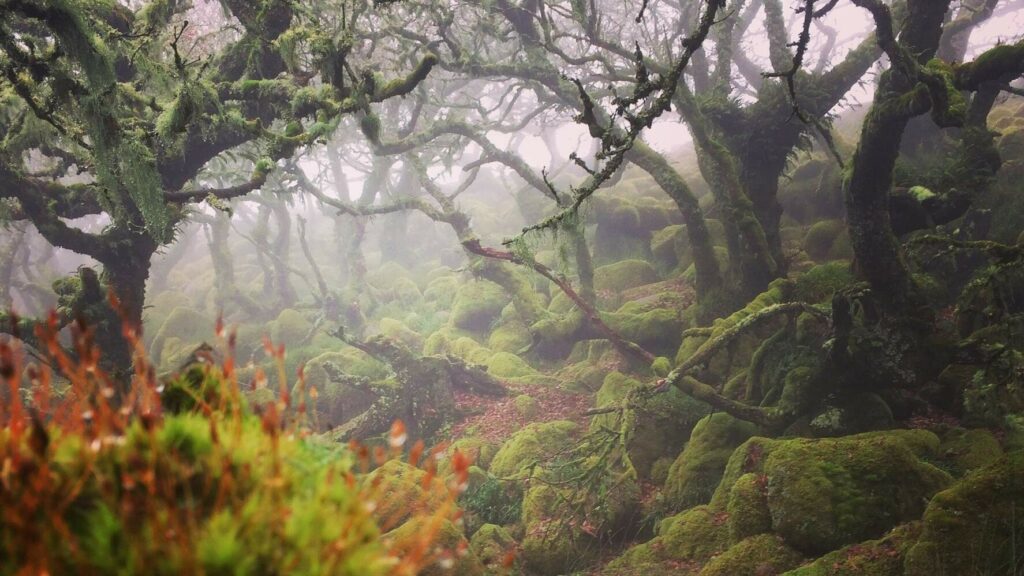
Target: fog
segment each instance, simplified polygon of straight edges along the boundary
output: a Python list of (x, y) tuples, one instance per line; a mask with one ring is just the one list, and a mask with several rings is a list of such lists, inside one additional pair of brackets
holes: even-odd
[[(844, 575), (1022, 574), (1024, 457), (1024, 0), (308, 0), (0, 1), (0, 379), (0, 509), (2, 573), (99, 573), (161, 561), (156, 543), (166, 533), (168, 573), (350, 573), (327, 567), (359, 565), (345, 555), (370, 541), (380, 574), (523, 574)], [(64, 537), (56, 552), (21, 553)]]

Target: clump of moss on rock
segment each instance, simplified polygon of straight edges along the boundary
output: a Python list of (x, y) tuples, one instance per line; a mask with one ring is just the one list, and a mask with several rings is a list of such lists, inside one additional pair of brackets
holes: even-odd
[(491, 474), (500, 478), (520, 477), (527, 475), (534, 464), (548, 460), (571, 443), (577, 428), (575, 423), (568, 421), (555, 421), (551, 422), (530, 424), (516, 433), (505, 442), (494, 457), (489, 470)]
[[(712, 499), (712, 507), (720, 511), (732, 504), (736, 517), (729, 519), (734, 528), (763, 523), (766, 511), (771, 519), (771, 530), (797, 551), (814, 556), (854, 543), (878, 537), (894, 526), (919, 518), (928, 499), (951, 482), (949, 475), (919, 458), (924, 445), (937, 446), (938, 438), (926, 431), (891, 431), (820, 440), (800, 439), (772, 440), (754, 437), (732, 455), (721, 484)], [(750, 479), (764, 486), (764, 500), (748, 496)], [(738, 483), (742, 492), (734, 500), (732, 492)], [(756, 477), (740, 482), (748, 474)]]
[(498, 285), (485, 281), (480, 280), (463, 284), (457, 291), (453, 302), (450, 320), (451, 324), (457, 328), (479, 332), (487, 331), (508, 302), (508, 297)]
[(709, 502), (735, 449), (759, 431), (753, 424), (738, 420), (724, 413), (715, 413), (700, 420), (693, 429), (689, 442), (670, 468), (664, 487), (663, 498), (669, 509), (680, 510)]
[(905, 565), (905, 576), (933, 576), (937, 574), (1011, 574), (1020, 569), (1021, 557), (1019, 551), (1024, 549), (1024, 452), (1018, 451), (1004, 456), (996, 462), (973, 473), (948, 489), (935, 495), (928, 504), (923, 517), (923, 529), (920, 539), (909, 551)]

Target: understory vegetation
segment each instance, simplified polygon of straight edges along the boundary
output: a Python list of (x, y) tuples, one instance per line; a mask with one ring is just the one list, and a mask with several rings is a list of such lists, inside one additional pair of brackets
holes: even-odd
[(0, 0), (0, 574), (294, 574), (812, 576), (1022, 576), (1024, 569), (1024, 51), (1020, 0), (645, 0), (641, 2), (494, 0), (447, 3), (436, 0)]

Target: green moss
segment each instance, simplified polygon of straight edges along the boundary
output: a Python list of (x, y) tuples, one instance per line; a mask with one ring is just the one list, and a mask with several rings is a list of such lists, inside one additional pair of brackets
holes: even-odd
[[(390, 460), (369, 474), (367, 480), (377, 487), (377, 497), (373, 514), (379, 521), (385, 521), (391, 526), (397, 526), (406, 522), (416, 513), (436, 511), (447, 500), (448, 492), (442, 480), (435, 476), (428, 477), (428, 472), (396, 460)], [(422, 507), (418, 510), (413, 510), (407, 503), (416, 502)]]
[(423, 299), (427, 302), (435, 303), (437, 306), (446, 308), (452, 305), (460, 284), (457, 277), (453, 276), (443, 276), (430, 281), (423, 293)]
[(537, 400), (531, 396), (525, 394), (521, 394), (514, 399), (517, 412), (527, 421), (532, 421), (538, 417), (540, 410), (540, 406)]
[(651, 366), (651, 369), (655, 376), (664, 377), (668, 375), (673, 367), (670, 360), (663, 356), (659, 356)]
[(516, 353), (532, 344), (533, 338), (526, 326), (521, 322), (517, 320), (511, 320), (503, 323), (491, 333), (488, 339), (488, 347), (499, 352), (503, 352)]
[(700, 572), (700, 576), (761, 576), (765, 574), (777, 574), (798, 566), (803, 560), (800, 554), (791, 549), (779, 537), (768, 534), (762, 534), (742, 540), (711, 560)]
[(838, 261), (815, 266), (797, 277), (793, 291), (793, 297), (797, 300), (814, 303), (829, 300), (834, 293), (856, 281), (848, 263)]
[(186, 307), (176, 307), (168, 316), (150, 344), (150, 350), (153, 355), (153, 362), (160, 367), (159, 372), (171, 371), (179, 366), (172, 361), (164, 360), (164, 348), (169, 338), (178, 338), (178, 343), (175, 349), (188, 348), (187, 355), (200, 344), (205, 341), (213, 338), (213, 323), (210, 318)]
[(474, 331), (485, 331), (489, 329), (492, 323), (499, 315), (509, 299), (498, 285), (485, 281), (474, 281), (463, 284), (456, 293), (451, 314), (450, 321), (454, 327)]
[[(846, 545), (878, 537), (894, 526), (918, 518), (928, 498), (950, 483), (950, 476), (920, 459), (909, 446), (920, 442), (917, 434), (885, 433), (870, 433), (835, 439), (810, 440), (804, 439), (779, 440), (753, 439), (734, 453), (711, 504), (718, 510), (731, 501), (733, 488), (747, 473), (757, 474), (766, 487), (766, 500), (773, 532), (783, 538), (790, 547), (810, 555), (822, 554)], [(737, 508), (753, 514), (751, 521), (741, 517), (729, 520), (737, 526), (760, 522), (763, 517), (763, 508), (745, 505)]]
[(616, 576), (654, 574), (666, 574), (682, 565), (693, 563), (700, 564), (729, 547), (728, 532), (724, 523), (724, 518), (711, 512), (706, 506), (699, 506), (675, 516), (667, 518), (660, 523), (657, 537), (647, 542), (631, 547), (620, 556), (608, 564), (605, 574)]
[(920, 522), (914, 522), (897, 527), (882, 538), (848, 546), (825, 555), (811, 563), (791, 571), (786, 572), (784, 576), (902, 576), (905, 555), (909, 547), (913, 545), (920, 533)]
[(742, 476), (734, 483), (730, 492), (727, 506), (729, 534), (732, 541), (737, 542), (747, 537), (770, 532), (772, 527), (772, 520), (767, 500), (767, 477), (759, 474), (747, 473)]
[[(657, 395), (634, 397), (630, 402), (631, 408), (622, 413), (611, 413), (594, 417), (590, 426), (591, 431), (606, 428), (625, 433), (623, 441), (631, 463), (641, 478), (649, 478), (654, 464), (658, 459), (678, 454), (697, 424), (709, 411), (708, 407), (673, 388)], [(618, 372), (612, 372), (607, 375), (596, 397), (596, 407), (619, 407), (629, 393), (642, 385), (638, 382)]]
[(392, 539), (410, 544), (409, 550), (403, 550), (401, 546), (397, 546), (395, 551), (399, 557), (413, 553), (412, 547), (419, 541), (418, 535), (432, 533), (435, 540), (434, 549), (429, 552), (437, 555), (437, 560), (417, 572), (417, 576), (481, 576), (485, 573), (483, 565), (476, 555), (462, 553), (469, 545), (460, 529), (447, 519), (441, 519), (439, 525), (431, 518), (416, 517), (384, 535), (384, 539)]
[(663, 497), (671, 509), (680, 510), (709, 502), (735, 449), (758, 432), (753, 424), (738, 420), (724, 413), (715, 413), (704, 418), (697, 423), (685, 448), (672, 465), (664, 487)]
[(488, 373), (500, 378), (520, 378), (529, 377), (537, 374), (536, 370), (518, 356), (508, 352), (497, 352), (490, 356), (485, 363)]
[(506, 529), (494, 524), (483, 524), (473, 535), (470, 541), (470, 552), (480, 560), (487, 571), (495, 572), (502, 568), (505, 557), (510, 553), (514, 553), (517, 543)]
[(412, 350), (419, 350), (423, 348), (424, 344), (424, 339), (420, 334), (406, 326), (402, 321), (391, 318), (381, 318), (378, 323), (378, 327), (380, 334), (401, 343)]
[(660, 351), (673, 349), (679, 344), (682, 327), (682, 323), (677, 311), (672, 309), (655, 309), (640, 314), (622, 313), (618, 312), (603, 314), (602, 317), (608, 325), (626, 339)]
[(823, 261), (827, 259), (833, 244), (840, 235), (846, 231), (846, 224), (840, 220), (824, 220), (816, 223), (809, 228), (803, 240), (803, 249), (811, 258), (818, 262)]
[(685, 235), (685, 227), (681, 225), (671, 225), (655, 232), (651, 241), (651, 251), (659, 270), (663, 272), (667, 272), (677, 267), (680, 262), (676, 247), (678, 235)]
[(275, 344), (283, 344), (287, 346), (294, 347), (305, 340), (312, 329), (312, 325), (301, 312), (291, 309), (285, 309), (278, 316), (271, 326), (270, 337)]
[(1004, 454), (998, 440), (989, 430), (979, 429), (965, 430), (961, 428), (954, 428), (944, 434), (939, 449), (942, 458), (951, 464), (951, 468), (957, 475), (962, 475), (973, 470), (993, 464)]
[(635, 287), (653, 283), (661, 280), (651, 264), (643, 260), (625, 260), (596, 268), (594, 272), (594, 286), (597, 291), (606, 290), (614, 293)]
[(520, 477), (528, 474), (535, 463), (546, 461), (569, 445), (577, 428), (576, 424), (568, 421), (554, 421), (554, 422), (530, 424), (516, 433), (505, 442), (494, 458), (489, 469), (490, 473), (500, 478)]
[(1009, 574), (1020, 569), (1020, 550), (1024, 549), (1024, 473), (1024, 452), (1016, 452), (1005, 456), (993, 464), (980, 469), (932, 498), (924, 513), (921, 538), (909, 551), (905, 564), (905, 576), (933, 576), (937, 574)]

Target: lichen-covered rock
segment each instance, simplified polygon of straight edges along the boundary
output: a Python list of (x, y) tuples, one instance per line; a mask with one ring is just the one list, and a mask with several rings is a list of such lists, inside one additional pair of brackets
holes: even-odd
[(525, 475), (535, 463), (546, 461), (570, 444), (578, 425), (569, 421), (554, 421), (552, 422), (531, 424), (517, 432), (504, 443), (491, 462), (490, 473), (499, 478), (507, 478)]
[(743, 495), (733, 509), (739, 515), (729, 520), (736, 527), (763, 522), (766, 507), (771, 519), (772, 532), (782, 537), (790, 547), (809, 555), (819, 555), (853, 543), (879, 537), (892, 527), (919, 518), (928, 499), (951, 482), (948, 474), (921, 460), (915, 451), (921, 449), (918, 436), (927, 435), (936, 443), (935, 435), (922, 431), (893, 431), (819, 440), (803, 439), (771, 440), (756, 437), (734, 452), (711, 506), (719, 511), (733, 502), (732, 491), (736, 485), (749, 492), (749, 473), (765, 487), (763, 501)]
[(689, 442), (670, 468), (663, 494), (666, 503), (672, 510), (682, 510), (697, 505), (709, 502), (735, 449), (758, 432), (756, 426), (736, 419), (724, 413), (714, 413), (700, 420), (693, 429)]
[(659, 276), (651, 264), (644, 260), (630, 259), (599, 267), (594, 272), (594, 286), (596, 290), (605, 290), (613, 292), (620, 292), (627, 289), (659, 281)]
[(509, 301), (508, 297), (498, 285), (487, 281), (480, 280), (465, 283), (458, 289), (453, 304), (450, 321), (454, 327), (479, 332), (488, 330), (495, 319), (500, 315), (501, 311)]
[(699, 573), (699, 576), (762, 576), (770, 574), (779, 574), (799, 565), (803, 559), (801, 555), (788, 547), (781, 538), (770, 534), (762, 534), (747, 538), (731, 546), (727, 550), (711, 559)]
[(920, 538), (908, 553), (905, 565), (905, 576), (933, 576), (937, 574), (1018, 574), (1022, 564), (1020, 550), (1024, 550), (1024, 474), (1024, 452), (1017, 451), (1006, 455), (996, 462), (976, 471), (931, 499), (923, 515), (923, 530)]
[(920, 533), (920, 522), (914, 522), (897, 527), (880, 539), (859, 543), (845, 547), (825, 555), (811, 563), (785, 573), (783, 576), (903, 576), (904, 561), (908, 548), (914, 544)]
[(503, 527), (493, 524), (484, 524), (474, 533), (469, 543), (470, 551), (483, 565), (486, 574), (500, 574), (504, 568), (503, 564), (509, 555), (514, 554), (517, 544), (509, 532)]

